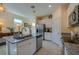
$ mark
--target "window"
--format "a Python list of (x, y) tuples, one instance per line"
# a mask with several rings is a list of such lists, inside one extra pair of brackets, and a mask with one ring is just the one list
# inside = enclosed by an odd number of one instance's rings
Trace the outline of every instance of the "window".
[(14, 27), (15, 29), (13, 30), (17, 32), (18, 30), (19, 32), (22, 26), (23, 22), (21, 19), (16, 19), (15, 17), (14, 22)]
[(14, 23), (18, 24), (22, 24), (22, 20), (18, 19), (14, 19)]

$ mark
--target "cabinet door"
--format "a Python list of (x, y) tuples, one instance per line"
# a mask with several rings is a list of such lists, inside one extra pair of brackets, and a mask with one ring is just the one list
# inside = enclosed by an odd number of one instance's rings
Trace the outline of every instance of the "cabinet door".
[(6, 54), (11, 55), (17, 55), (17, 43), (13, 44), (7, 41), (6, 44)]
[(33, 38), (29, 41), (31, 42), (30, 45), (30, 53), (33, 54), (36, 52), (36, 40), (37, 39)]
[(36, 44), (35, 39), (28, 39), (30, 40), (26, 40), (20, 43), (18, 43), (18, 50), (17, 51), (18, 55), (32, 55), (36, 50)]
[(17, 54), (20, 55), (29, 55), (29, 52), (30, 48), (28, 47), (30, 47), (28, 43), (29, 43), (29, 40), (25, 40), (25, 41), (18, 43), (17, 50)]
[(52, 40), (52, 33), (45, 32), (45, 39), (48, 40)]

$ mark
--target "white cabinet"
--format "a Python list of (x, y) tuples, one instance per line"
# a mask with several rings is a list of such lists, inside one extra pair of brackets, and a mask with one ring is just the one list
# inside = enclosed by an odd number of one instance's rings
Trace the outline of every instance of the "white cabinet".
[(19, 43), (18, 42), (17, 49), (17, 54), (20, 55), (31, 55), (35, 53), (36, 49), (36, 40), (34, 39), (30, 39), (23, 42)]
[(9, 42), (7, 42), (7, 52), (8, 50), (7, 54), (10, 55), (33, 55), (36, 51), (36, 38), (35, 37), (30, 39), (25, 39), (25, 40), (20, 42), (14, 43), (13, 44)]
[(45, 32), (45, 40), (52, 40), (52, 32)]

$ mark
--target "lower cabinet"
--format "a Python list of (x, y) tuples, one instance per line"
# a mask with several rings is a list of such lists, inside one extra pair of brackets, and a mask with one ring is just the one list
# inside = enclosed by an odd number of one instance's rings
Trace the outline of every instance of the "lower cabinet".
[(34, 39), (30, 39), (23, 42), (19, 43), (18, 42), (17, 49), (17, 54), (20, 55), (31, 55), (35, 53), (36, 49), (36, 40)]
[(15, 43), (13, 44), (9, 42), (7, 42), (7, 54), (10, 55), (33, 55), (36, 51), (36, 38), (32, 38), (32, 39), (25, 40), (21, 42)]
[(45, 40), (53, 40), (51, 39), (52, 37), (52, 32), (45, 32)]

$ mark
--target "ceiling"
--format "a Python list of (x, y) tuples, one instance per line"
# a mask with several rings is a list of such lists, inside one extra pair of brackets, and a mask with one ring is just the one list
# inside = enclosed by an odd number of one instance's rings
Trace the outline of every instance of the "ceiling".
[[(30, 19), (31, 19), (35, 16), (42, 16), (51, 14), (56, 8), (59, 4), (57, 3), (58, 4), (54, 3), (50, 4), (51, 3), (5, 3), (4, 5), (6, 9), (6, 11), (8, 11), (15, 14), (26, 17)], [(31, 6), (35, 6), (34, 10), (32, 7), (31, 9)], [(34, 13), (33, 10), (37, 11)], [(51, 5), (50, 9), (49, 6), (49, 5)]]

